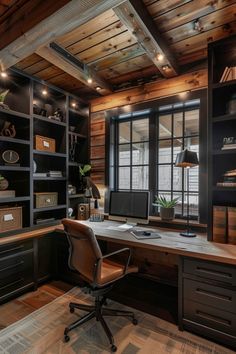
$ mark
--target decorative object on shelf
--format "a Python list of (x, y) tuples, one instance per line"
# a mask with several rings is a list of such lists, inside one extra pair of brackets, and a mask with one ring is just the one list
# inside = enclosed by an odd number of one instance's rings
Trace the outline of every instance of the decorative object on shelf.
[(236, 67), (234, 66), (235, 67), (230, 67), (226, 66), (220, 79), (220, 83), (228, 81), (235, 80), (236, 78)]
[(1, 92), (0, 93), (0, 108), (9, 110), (10, 109), (9, 106), (4, 103), (4, 101), (6, 97), (9, 92), (9, 89)]
[(34, 192), (35, 198), (35, 207), (38, 208), (50, 207), (57, 206), (58, 204), (58, 193), (56, 192), (36, 192), (35, 194)]
[(73, 210), (74, 209), (70, 207), (69, 209), (68, 207), (68, 218), (72, 218)]
[(20, 158), (18, 152), (17, 152), (14, 150), (7, 150), (3, 151), (1, 155), (3, 160), (6, 163), (4, 164), (12, 165), (16, 165)]
[(75, 126), (69, 126), (69, 131), (71, 132), (75, 132), (76, 128)]
[(189, 168), (191, 168), (199, 165), (198, 157), (196, 152), (190, 151), (186, 149), (177, 154), (175, 164), (176, 167), (187, 168), (187, 228), (186, 232), (184, 232), (180, 233), (181, 236), (188, 237), (194, 237), (197, 235), (190, 231), (189, 218), (190, 220), (189, 209)]
[(234, 93), (231, 97), (227, 104), (227, 112), (228, 114), (232, 114), (236, 113), (236, 93)]
[(42, 136), (38, 135), (35, 135), (35, 146), (36, 150), (42, 151), (55, 152), (56, 152), (56, 143), (55, 139)]
[(0, 232), (5, 232), (20, 229), (22, 228), (22, 207), (9, 207), (7, 208), (0, 208)]
[(83, 167), (79, 166), (79, 171), (81, 179), (81, 189), (84, 190), (87, 188), (87, 183), (86, 178), (85, 178), (88, 173), (91, 169), (91, 165), (89, 164), (85, 164)]
[(37, 115), (40, 115), (46, 117), (47, 115), (47, 110), (38, 106), (35, 104), (33, 106), (33, 113)]
[(80, 203), (82, 204), (79, 204), (78, 208), (78, 212), (77, 219), (80, 220), (85, 220), (89, 219), (90, 214), (89, 211), (89, 204), (85, 203)]
[(14, 138), (16, 135), (16, 131), (15, 127), (11, 122), (7, 121), (5, 121), (4, 124), (3, 128), (1, 130), (0, 135), (3, 136)]
[(52, 119), (53, 119), (57, 121), (60, 121), (60, 123), (63, 119), (63, 115), (64, 117), (62, 110), (59, 108), (57, 108), (55, 112), (54, 111), (53, 115), (51, 115), (47, 118)]
[(75, 195), (76, 193), (76, 187), (71, 184), (68, 184), (68, 195)]
[(8, 188), (9, 184), (8, 180), (3, 176), (0, 174), (0, 191), (4, 191)]
[(236, 187), (236, 169), (232, 170), (230, 170), (225, 172), (223, 176), (223, 182), (217, 182), (217, 186), (224, 187)]
[(35, 160), (33, 160), (33, 173), (35, 174), (37, 170), (37, 164)]
[(154, 199), (153, 206), (161, 207), (160, 208), (160, 216), (162, 220), (166, 220), (169, 221), (174, 219), (175, 215), (175, 206), (177, 205), (178, 201), (179, 198), (175, 198), (171, 200), (168, 201), (164, 196), (155, 196), (155, 201)]
[(236, 149), (236, 137), (224, 137), (223, 140), (223, 145), (221, 149), (223, 150), (227, 150)]

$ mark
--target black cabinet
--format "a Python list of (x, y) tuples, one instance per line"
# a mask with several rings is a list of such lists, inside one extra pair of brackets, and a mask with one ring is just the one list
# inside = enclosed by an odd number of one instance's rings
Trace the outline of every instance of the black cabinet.
[(180, 328), (189, 330), (236, 348), (236, 267), (197, 259), (182, 258), (180, 267), (179, 308), (179, 324)]

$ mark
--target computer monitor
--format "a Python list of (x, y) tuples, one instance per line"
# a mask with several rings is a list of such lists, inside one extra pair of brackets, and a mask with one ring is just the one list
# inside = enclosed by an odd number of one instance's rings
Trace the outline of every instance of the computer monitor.
[(148, 218), (149, 214), (149, 192), (136, 192), (110, 191), (109, 210), (109, 219), (114, 220), (120, 221), (124, 221), (128, 224), (132, 226), (138, 223), (144, 224), (148, 224), (149, 220)]

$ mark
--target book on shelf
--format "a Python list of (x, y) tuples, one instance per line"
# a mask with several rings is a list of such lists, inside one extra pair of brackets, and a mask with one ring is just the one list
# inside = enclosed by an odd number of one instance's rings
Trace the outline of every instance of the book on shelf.
[(228, 243), (236, 245), (236, 208), (234, 207), (228, 207)]
[(213, 241), (215, 242), (222, 243), (226, 243), (227, 241), (227, 207), (223, 206), (213, 206)]
[(63, 177), (62, 171), (49, 171), (48, 174), (49, 177)]
[(223, 145), (221, 149), (224, 150), (236, 149), (236, 144), (227, 144)]
[(226, 171), (224, 174), (224, 177), (231, 176), (236, 176), (236, 170), (228, 170), (230, 171)]
[(220, 187), (236, 187), (236, 182), (217, 182), (217, 186)]
[(235, 67), (230, 67), (226, 66), (220, 79), (220, 83), (228, 81), (235, 80), (236, 78), (236, 67), (234, 66)]
[(9, 198), (13, 197), (14, 199), (15, 195), (15, 190), (4, 190), (0, 191), (0, 198)]
[(35, 177), (42, 178), (47, 177), (47, 173), (40, 172), (38, 173), (33, 173), (33, 177)]

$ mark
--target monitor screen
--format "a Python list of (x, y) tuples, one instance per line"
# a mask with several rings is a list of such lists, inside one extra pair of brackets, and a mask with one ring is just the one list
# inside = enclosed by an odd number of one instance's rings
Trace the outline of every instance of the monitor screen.
[(109, 209), (109, 218), (123, 221), (124, 220), (136, 220), (136, 222), (148, 222), (149, 208), (149, 192), (120, 192), (122, 191), (116, 192), (112, 191), (110, 194)]

